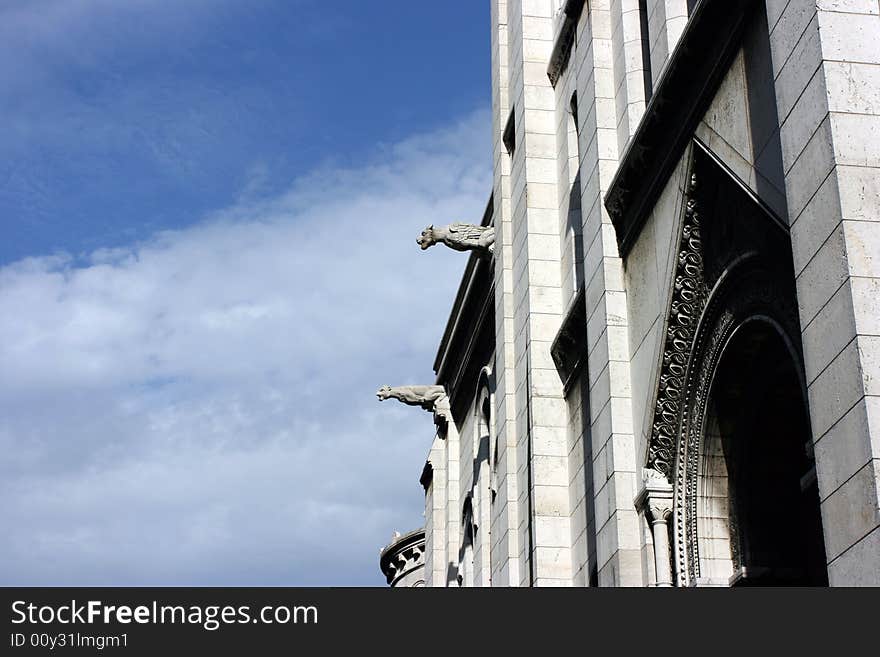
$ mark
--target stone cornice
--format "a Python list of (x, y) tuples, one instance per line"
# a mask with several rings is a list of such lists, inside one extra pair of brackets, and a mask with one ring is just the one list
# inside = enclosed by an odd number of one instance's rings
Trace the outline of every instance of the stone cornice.
[(644, 115), (621, 160), (616, 174), (605, 197), (604, 203), (615, 228), (620, 253), (624, 258), (633, 246), (649, 213), (717, 90), (740, 44), (744, 27), (753, 10), (759, 3), (755, 0), (702, 0), (697, 5), (655, 89)]

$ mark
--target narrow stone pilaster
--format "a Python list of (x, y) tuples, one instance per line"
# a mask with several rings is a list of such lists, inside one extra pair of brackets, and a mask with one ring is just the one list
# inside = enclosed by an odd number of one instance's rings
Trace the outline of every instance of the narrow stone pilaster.
[(517, 459), (520, 508), (528, 511), (519, 519), (520, 553), (524, 565), (519, 580), (526, 585), (570, 585), (571, 577), (570, 519), (566, 433), (567, 413), (560, 381), (550, 354), (551, 343), (561, 323), (562, 307), (558, 213), (555, 94), (546, 73), (553, 45), (552, 3), (529, 0), (511, 0), (509, 29), (510, 105), (514, 112), (515, 140), (511, 171), (511, 209), (513, 266), (512, 270)]
[(511, 217), (511, 158), (502, 138), (510, 115), (509, 90), (510, 69), (509, 64), (508, 6), (507, 0), (492, 0), (492, 114), (494, 157), (493, 195), (496, 234), (495, 253), (495, 288), (496, 348), (494, 370), (498, 373), (494, 398), (495, 419), (494, 434), (498, 447), (495, 477), (498, 488), (492, 511), (492, 582), (498, 586), (519, 586), (521, 577), (520, 544), (518, 530), (521, 515), (517, 477), (518, 467), (516, 448), (516, 389), (514, 343), (513, 240)]
[(589, 376), (590, 431), (593, 458), (597, 538), (598, 581), (600, 586), (641, 586), (642, 578), (638, 517), (633, 506), (636, 474), (630, 388), (628, 320), (622, 265), (617, 249), (616, 235), (602, 201), (618, 164), (618, 139), (616, 114), (602, 109), (615, 103), (609, 0), (590, 2), (578, 26), (578, 52), (576, 73), (579, 98), (579, 140), (581, 156), (580, 171), (582, 195), (585, 294), (588, 350), (587, 365)]
[(820, 499), (830, 584), (880, 586), (880, 329), (878, 298), (880, 279), (880, 152), (876, 147), (880, 132), (880, 7), (876, 2), (835, 3), (810, 0), (768, 0), (766, 4), (788, 207)]

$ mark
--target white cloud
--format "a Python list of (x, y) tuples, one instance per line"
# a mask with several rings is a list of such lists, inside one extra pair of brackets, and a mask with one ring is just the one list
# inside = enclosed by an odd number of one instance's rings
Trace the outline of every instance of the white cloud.
[(0, 584), (378, 584), (377, 551), (393, 529), (407, 531), (421, 522), (418, 476), (433, 433), (429, 416), (417, 410), (375, 402), (378, 385), (432, 381), (430, 366), (466, 257), (438, 248), (422, 254), (413, 241), (425, 224), (480, 218), (490, 188), (488, 114), (482, 111), (447, 129), (378, 149), (374, 161), (349, 171), (326, 167), (298, 180), (279, 198), (246, 201), (186, 230), (158, 234), (147, 242), (79, 257), (60, 255), (31, 258), (0, 269), (0, 490), (3, 500), (0, 521), (12, 531), (0, 548)]

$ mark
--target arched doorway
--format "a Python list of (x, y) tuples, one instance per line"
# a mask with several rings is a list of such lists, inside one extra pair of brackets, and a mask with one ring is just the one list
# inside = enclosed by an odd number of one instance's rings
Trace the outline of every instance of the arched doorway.
[(709, 392), (698, 471), (696, 509), (697, 539), (701, 573), (715, 583), (737, 585), (828, 585), (817, 484), (812, 456), (809, 417), (797, 353), (782, 327), (768, 316), (757, 316), (746, 319), (732, 331), (716, 365)]
[(651, 523), (658, 585), (699, 586), (828, 584), (818, 493), (813, 465), (810, 420), (804, 382), (799, 318), (788, 228), (698, 140), (694, 140), (682, 210), (681, 227), (652, 425), (641, 490), (635, 502)]

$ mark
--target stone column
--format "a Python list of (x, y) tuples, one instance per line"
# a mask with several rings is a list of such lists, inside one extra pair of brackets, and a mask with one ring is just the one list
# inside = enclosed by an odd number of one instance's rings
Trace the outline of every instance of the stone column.
[(672, 514), (673, 504), (673, 487), (661, 473), (646, 468), (643, 472), (643, 485), (635, 501), (636, 508), (645, 515), (651, 526), (654, 549), (654, 554), (656, 578), (655, 587), (673, 587), (673, 582), (667, 524)]

